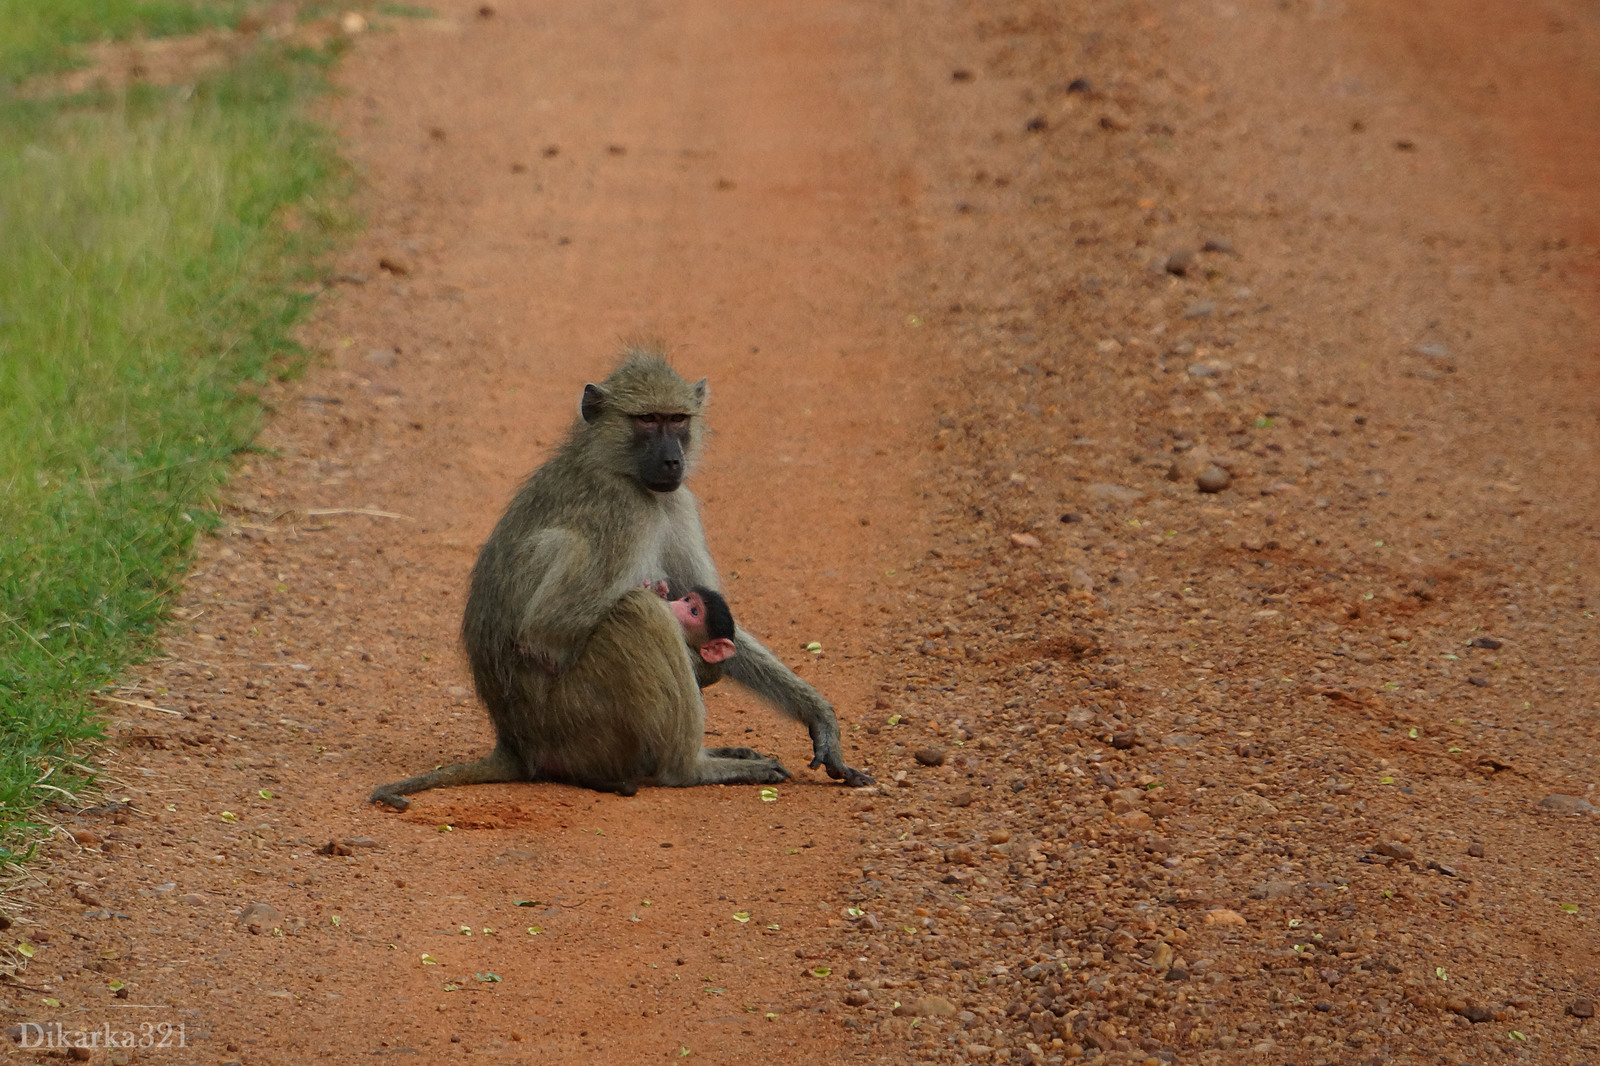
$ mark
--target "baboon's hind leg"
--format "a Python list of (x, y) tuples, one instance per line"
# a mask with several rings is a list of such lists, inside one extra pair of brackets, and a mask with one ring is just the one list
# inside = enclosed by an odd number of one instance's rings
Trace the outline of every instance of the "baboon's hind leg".
[(520, 760), (502, 745), (498, 745), (490, 754), (477, 760), (449, 765), (411, 778), (377, 787), (369, 797), (369, 802), (381, 802), (397, 810), (406, 810), (411, 803), (404, 796), (435, 788), (463, 785), (510, 782), (527, 780), (528, 776)]
[(718, 749), (701, 749), (696, 759), (683, 771), (657, 774), (655, 784), (667, 787), (683, 787), (708, 784), (776, 784), (787, 780), (792, 776), (778, 760), (759, 756), (753, 758), (721, 756), (713, 753)]
[(705, 754), (713, 757), (737, 759), (752, 760), (767, 758), (760, 753), (747, 747), (717, 747), (704, 749)]

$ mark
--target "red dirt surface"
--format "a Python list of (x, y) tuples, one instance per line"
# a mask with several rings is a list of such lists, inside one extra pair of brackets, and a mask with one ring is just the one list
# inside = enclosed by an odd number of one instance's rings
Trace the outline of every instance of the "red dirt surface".
[[(95, 1050), (94, 1061), (290, 1063), (404, 1055), (403, 1061), (1211, 1063), (1600, 1062), (1596, 1030), (1597, 543), (1596, 200), (1591, 156), (1598, 41), (1594, 14), (1577, 1), (1539, 6), (1560, 48), (1445, 5), (1043, 3), (921, 5), (500, 3), (457, 3), (358, 40), (331, 113), (364, 180), (369, 230), (341, 259), (305, 340), (328, 356), (307, 380), (278, 391), (267, 456), (240, 470), (228, 535), (205, 544), (166, 650), (129, 691), (183, 717), (123, 707), (109, 806), (73, 816), (18, 915), (35, 955), (7, 1000), (8, 1024), (183, 1024), (187, 1049)], [(644, 791), (629, 799), (540, 784), (424, 793), (400, 816), (364, 804), (372, 785), (489, 748), (454, 635), (474, 553), (517, 484), (568, 426), (584, 381), (602, 377), (623, 335), (663, 335), (686, 374), (711, 378), (714, 440), (694, 482), (736, 614), (838, 706), (849, 759), (881, 782), (854, 793), (804, 771), (769, 804), (755, 787)], [(807, 762), (805, 732), (725, 685), (708, 692), (710, 736)], [(1230, 476), (1223, 492), (1196, 491), (1210, 465)]]

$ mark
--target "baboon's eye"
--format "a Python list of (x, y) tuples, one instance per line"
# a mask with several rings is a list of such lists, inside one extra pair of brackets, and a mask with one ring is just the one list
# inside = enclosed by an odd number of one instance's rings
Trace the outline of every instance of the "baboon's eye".
[(688, 421), (689, 416), (685, 414), (677, 413), (664, 416), (667, 422), (674, 426), (682, 425)]

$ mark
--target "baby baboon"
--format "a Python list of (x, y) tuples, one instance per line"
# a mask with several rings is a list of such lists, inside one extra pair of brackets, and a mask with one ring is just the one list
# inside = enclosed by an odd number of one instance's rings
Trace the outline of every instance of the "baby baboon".
[[(670, 643), (662, 635), (673, 613), (649, 587), (662, 579), (674, 591), (717, 588), (717, 571), (706, 547), (695, 498), (681, 486), (698, 453), (707, 382), (687, 383), (655, 349), (633, 350), (601, 385), (585, 385), (578, 420), (562, 447), (526, 481), (485, 544), (475, 565), (462, 630), (478, 693), (489, 712), (498, 740), (491, 755), (377, 789), (371, 799), (403, 807), (402, 795), (444, 785), (521, 780), (558, 780), (626, 792), (641, 778), (674, 785), (782, 780), (788, 771), (748, 749), (710, 749), (687, 761), (677, 747), (680, 738), (702, 730), (703, 707), (692, 679), (683, 687), (690, 657), (675, 623)], [(842, 763), (837, 722), (830, 704), (747, 633), (735, 629), (735, 655), (722, 664), (728, 675), (807, 726), (815, 749), (811, 764), (854, 786), (870, 784), (873, 778)], [(613, 717), (626, 712), (640, 720), (624, 739), (612, 730)]]
[[(721, 593), (705, 588), (695, 588), (680, 599), (668, 603), (683, 629), (685, 639), (693, 653), (691, 661), (699, 687), (703, 689), (719, 681), (723, 675), (722, 663), (736, 654), (735, 638), (737, 631), (730, 609)], [(664, 600), (669, 594), (665, 582), (660, 582), (653, 591)]]

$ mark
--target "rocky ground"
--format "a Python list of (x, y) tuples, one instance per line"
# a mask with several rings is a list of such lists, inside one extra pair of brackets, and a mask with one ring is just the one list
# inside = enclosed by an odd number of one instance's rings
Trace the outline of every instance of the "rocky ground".
[(861, 881), (843, 893), (855, 1029), (885, 1057), (1050, 1063), (1104, 1054), (1107, 1061), (1576, 1062), (1600, 1058), (1595, 1022), (1596, 624), (1595, 440), (1594, 249), (1560, 238), (1560, 223), (1508, 205), (1497, 172), (1462, 181), (1472, 125), (1428, 109), (1350, 53), (1361, 28), (1300, 5), (1251, 5), (1120, 19), (1118, 4), (1064, 13), (1048, 4), (969, 12), (939, 54), (955, 83), (940, 99), (986, 135), (945, 156), (940, 205), (959, 221), (936, 229), (940, 298), (927, 317), (960, 351), (930, 444), (941, 483), (935, 544), (909, 573), (895, 663), (867, 730), (886, 746), (882, 794), (859, 802)]
[[(309, 341), (329, 354), (307, 382), (279, 388), (271, 445), (236, 482), (230, 535), (207, 545), (163, 660), (129, 686), (120, 705), (111, 803), (73, 816), (15, 913), (32, 957), (9, 990), (8, 1025), (52, 1017), (70, 1029), (130, 1018), (186, 1024), (191, 1049), (93, 1051), (96, 1061), (286, 1062), (377, 1055), (529, 1061), (1293, 1063), (1600, 1062), (1595, 1013), (1600, 710), (1594, 192), (1558, 121), (1599, 96), (1600, 25), (1574, 0), (1494, 31), (1492, 48), (1430, 5), (1006, 3), (611, 9), (445, 4), (442, 18), (358, 42), (335, 116), (367, 180), (371, 232), (336, 265)], [(699, 484), (736, 612), (838, 702), (851, 756), (880, 780), (859, 792), (798, 780), (770, 807), (751, 789), (648, 791), (630, 800), (547, 786), (488, 787), (426, 797), (402, 817), (363, 807), (369, 786), (487, 745), (453, 641), (465, 571), (510, 488), (559, 430), (609, 336), (644, 324), (687, 342), (686, 364), (713, 377), (719, 435)], [(738, 694), (712, 689), (710, 729), (805, 763), (805, 737)], [(1541, 127), (1520, 90), (1561, 86)]]

